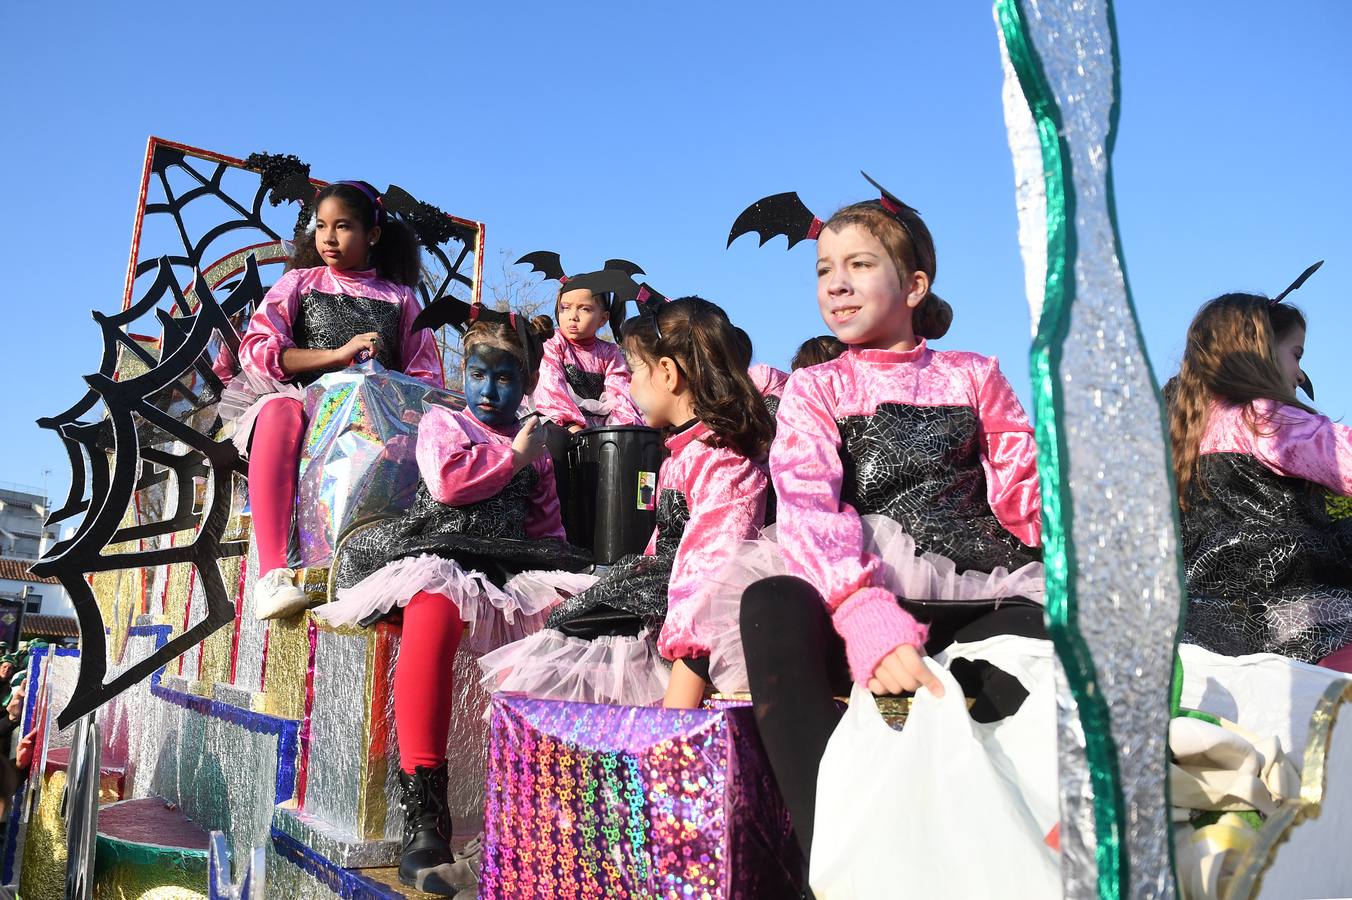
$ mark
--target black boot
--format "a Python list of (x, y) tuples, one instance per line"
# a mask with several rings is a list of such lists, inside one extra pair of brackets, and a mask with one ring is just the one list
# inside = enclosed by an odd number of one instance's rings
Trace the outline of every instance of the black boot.
[(446, 762), (434, 768), (418, 767), (412, 775), (399, 771), (401, 792), (400, 805), (405, 815), (402, 852), (399, 868), (400, 882), (421, 891), (447, 897), (455, 896), (459, 890), (472, 886), (478, 881), (472, 868), (457, 862), (450, 847), (451, 822), (447, 808), (448, 775)]

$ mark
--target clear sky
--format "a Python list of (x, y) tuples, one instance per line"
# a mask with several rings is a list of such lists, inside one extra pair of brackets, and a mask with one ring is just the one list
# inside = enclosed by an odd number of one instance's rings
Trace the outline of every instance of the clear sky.
[[(42, 485), (46, 467), (54, 497), (68, 479), (58, 441), (31, 423), (78, 398), (99, 351), (90, 309), (119, 309), (141, 161), (150, 133), (240, 157), (256, 151), (296, 153), (322, 178), (397, 183), (450, 212), (487, 222), (489, 273), (504, 252), (558, 249), (570, 269), (588, 268), (615, 256), (636, 260), (665, 294), (698, 293), (721, 304), (754, 336), (759, 359), (783, 366), (800, 340), (825, 330), (817, 314), (811, 244), (785, 252), (783, 238), (760, 250), (751, 236), (724, 250), (728, 228), (744, 206), (767, 194), (796, 189), (819, 214), (870, 195), (861, 167), (923, 212), (937, 240), (938, 290), (956, 308), (955, 326), (939, 346), (995, 354), (1026, 401), (1029, 338), (995, 26), (987, 2), (583, 4), (539, 3), (351, 3), (321, 3), (3, 5), (0, 22), (7, 46), (0, 58), (0, 169), (4, 174), (0, 238), (12, 262), (0, 286), (6, 338), (0, 358), (0, 480)], [(1306, 357), (1321, 409), (1336, 418), (1352, 415), (1347, 339), (1352, 332), (1352, 53), (1352, 2), (1130, 2), (1118, 4), (1123, 98), (1114, 170), (1128, 275), (1157, 375), (1174, 372), (1186, 324), (1201, 301), (1229, 289), (1276, 292), (1316, 258), (1328, 261), (1296, 298), (1312, 319)]]

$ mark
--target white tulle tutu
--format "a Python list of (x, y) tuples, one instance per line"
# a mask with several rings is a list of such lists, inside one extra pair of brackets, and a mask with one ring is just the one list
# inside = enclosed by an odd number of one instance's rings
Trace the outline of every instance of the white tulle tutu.
[(264, 406), (277, 399), (288, 398), (304, 403), (306, 395), (305, 388), (292, 383), (281, 382), (267, 374), (258, 374), (244, 367), (224, 388), (217, 409), (222, 421), (233, 426), (231, 439), (242, 456), (247, 456), (252, 432), (258, 416)]
[(317, 616), (334, 625), (352, 624), (406, 605), (419, 590), (444, 595), (457, 606), (466, 626), (463, 645), (474, 653), (485, 653), (539, 632), (553, 606), (594, 584), (596, 576), (558, 571), (527, 571), (514, 576), (500, 588), (478, 571), (466, 571), (454, 560), (425, 553), (389, 563), (351, 587), (337, 591), (337, 599), (312, 610)]
[(568, 636), (554, 629), (544, 629), (524, 639), (503, 647), (480, 658), (481, 681), (486, 690), (523, 693), (534, 698), (614, 705), (649, 706), (660, 703), (665, 694), (670, 675), (670, 665), (659, 655), (653, 637), (645, 630), (634, 637), (604, 636), (589, 640)]
[[(971, 571), (958, 573), (953, 562), (940, 554), (918, 553), (914, 539), (894, 520), (879, 515), (862, 515), (866, 550), (881, 559), (885, 587), (900, 597), (930, 600), (984, 600), (1019, 596), (1041, 604), (1045, 601), (1044, 566), (1039, 562), (1030, 563), (1012, 572), (999, 568), (990, 573)], [(749, 690), (740, 637), (740, 611), (742, 594), (750, 585), (764, 578), (789, 574), (776, 539), (778, 530), (773, 524), (764, 530), (760, 539), (744, 541), (727, 567), (714, 580), (714, 587), (706, 596), (708, 608), (705, 618), (710, 648), (710, 678), (721, 693), (741, 693)]]

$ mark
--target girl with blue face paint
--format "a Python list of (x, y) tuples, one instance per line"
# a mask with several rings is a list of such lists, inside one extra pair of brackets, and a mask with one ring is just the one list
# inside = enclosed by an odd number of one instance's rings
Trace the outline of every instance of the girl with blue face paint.
[(468, 325), (464, 339), (466, 407), (459, 411), (430, 405), (420, 423), (416, 453), (422, 480), (412, 510), (346, 537), (336, 553), (337, 599), (314, 612), (334, 624), (373, 623), (390, 612), (402, 613), (403, 635), (394, 675), (394, 707), (400, 759), (401, 804), (406, 817), (400, 875), (402, 883), (439, 896), (452, 896), (477, 882), (478, 855), (456, 856), (449, 846), (451, 826), (447, 809), (447, 743), (452, 711), (452, 660), (461, 644), (480, 654), (539, 630), (563, 593), (576, 594), (596, 579), (578, 573), (591, 565), (590, 554), (565, 542), (551, 460), (534, 416), (521, 425), (516, 418), (523, 395), (534, 386), (543, 344), (553, 327), (544, 315), (528, 323), (510, 314), (466, 306), (458, 322)]

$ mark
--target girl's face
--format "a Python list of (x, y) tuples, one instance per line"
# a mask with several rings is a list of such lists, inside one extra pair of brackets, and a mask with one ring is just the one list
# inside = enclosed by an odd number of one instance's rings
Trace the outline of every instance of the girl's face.
[(1278, 365), (1285, 382), (1291, 386), (1293, 393), (1304, 379), (1301, 369), (1301, 361), (1304, 351), (1305, 329), (1295, 325), (1284, 335), (1276, 340), (1275, 349)]
[(379, 225), (367, 231), (361, 221), (342, 201), (335, 197), (326, 197), (321, 202), (316, 212), (315, 227), (315, 241), (316, 249), (329, 267), (338, 270), (357, 270), (367, 268), (370, 251), (379, 238)]
[(680, 424), (676, 420), (678, 407), (677, 392), (679, 384), (679, 369), (669, 356), (650, 363), (638, 353), (626, 352), (626, 358), (631, 371), (630, 396), (643, 414), (649, 426), (659, 428)]
[(608, 313), (597, 298), (588, 290), (576, 290), (563, 293), (559, 299), (557, 312), (562, 332), (568, 339), (576, 341), (588, 341), (594, 338), (597, 332), (608, 320)]
[(928, 291), (928, 277), (922, 272), (912, 273), (904, 282), (893, 261), (880, 241), (862, 227), (850, 225), (839, 230), (823, 229), (818, 240), (819, 257), (817, 264), (819, 310), (828, 328), (845, 344), (866, 349), (912, 349), (916, 342), (912, 327), (912, 312)]
[(524, 394), (524, 378), (520, 365), (507, 353), (488, 354), (487, 358), (476, 351), (465, 359), (464, 390), (467, 407), (478, 420), (490, 426), (505, 427), (516, 421), (516, 415)]

